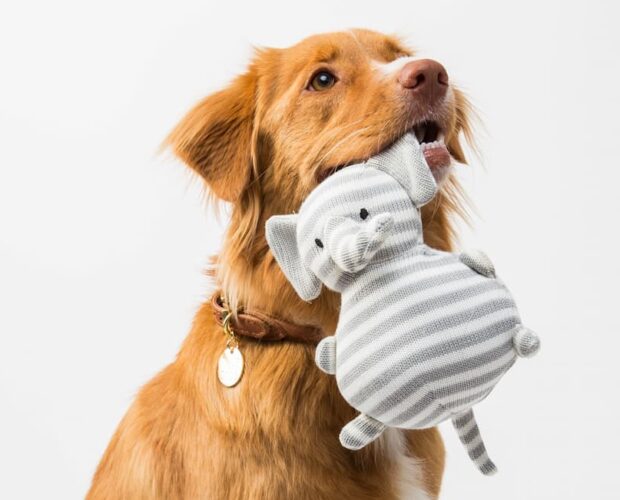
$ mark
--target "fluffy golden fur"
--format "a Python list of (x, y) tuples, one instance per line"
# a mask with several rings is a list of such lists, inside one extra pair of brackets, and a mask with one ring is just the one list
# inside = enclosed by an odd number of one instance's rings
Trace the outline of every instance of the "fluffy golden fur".
[[(239, 386), (225, 389), (217, 380), (215, 367), (226, 341), (206, 302), (196, 316), (194, 324), (175, 361), (148, 383), (140, 392), (112, 438), (93, 479), (88, 499), (366, 499), (435, 498), (439, 492), (444, 464), (443, 442), (436, 429), (406, 432), (392, 431), (360, 452), (349, 452), (338, 443), (339, 429), (355, 415), (339, 395), (334, 379), (320, 372), (314, 364), (312, 346), (285, 342), (262, 344), (241, 339), (247, 369)], [(366, 158), (384, 148), (420, 120), (432, 118), (441, 124), (449, 151), (458, 161), (465, 161), (458, 135), (469, 134), (466, 99), (453, 86), (442, 105), (429, 110), (402, 100), (390, 79), (378, 74), (375, 66), (412, 53), (396, 38), (365, 30), (311, 36), (291, 48), (259, 50), (247, 71), (228, 86), (197, 104), (171, 133), (167, 143), (177, 155), (202, 176), (214, 197), (232, 203), (231, 221), (221, 253), (214, 262), (213, 279), (232, 305), (259, 310), (297, 323), (320, 325), (328, 335), (334, 331), (339, 303), (336, 295), (327, 291), (311, 304), (301, 301), (281, 273), (266, 245), (263, 226), (270, 215), (294, 212), (325, 171)], [(457, 186), (449, 180), (438, 197), (424, 209), (425, 239), (432, 246), (449, 250), (453, 237), (449, 216), (458, 210)], [(338, 75), (338, 84), (324, 93), (308, 91), (308, 81), (323, 67)]]

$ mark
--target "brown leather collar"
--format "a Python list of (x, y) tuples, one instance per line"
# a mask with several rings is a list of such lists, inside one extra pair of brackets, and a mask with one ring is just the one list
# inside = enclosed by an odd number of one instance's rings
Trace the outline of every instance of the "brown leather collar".
[[(317, 344), (324, 335), (319, 327), (299, 325), (269, 316), (258, 311), (239, 311), (236, 316), (230, 316), (230, 326), (235, 335), (262, 341), (281, 341), (285, 340), (313, 344)], [(230, 312), (221, 297), (220, 293), (215, 293), (211, 299), (211, 303), (217, 323), (222, 326), (226, 317)]]

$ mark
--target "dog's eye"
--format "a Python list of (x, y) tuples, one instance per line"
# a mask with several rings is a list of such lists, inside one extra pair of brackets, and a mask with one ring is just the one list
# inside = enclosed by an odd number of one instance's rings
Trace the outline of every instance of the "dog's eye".
[(363, 221), (364, 220), (369, 216), (369, 213), (366, 208), (362, 208), (360, 212), (360, 217)]
[(323, 70), (315, 74), (312, 78), (308, 86), (307, 90), (316, 91), (321, 91), (326, 90), (332, 87), (336, 82), (336, 77), (331, 73), (327, 71)]
[(323, 243), (320, 239), (316, 238), (318, 239), (315, 239), (315, 244), (318, 246), (316, 247), (322, 248), (324, 247)]

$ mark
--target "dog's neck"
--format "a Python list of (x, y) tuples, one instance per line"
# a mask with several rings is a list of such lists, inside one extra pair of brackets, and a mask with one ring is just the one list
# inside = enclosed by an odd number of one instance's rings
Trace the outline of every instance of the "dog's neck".
[(225, 247), (217, 262), (215, 276), (217, 285), (221, 290), (232, 310), (246, 309), (259, 311), (297, 324), (318, 326), (328, 334), (333, 333), (337, 322), (340, 300), (339, 296), (325, 288), (320, 297), (310, 303), (301, 300), (284, 276), (269, 252), (264, 252), (262, 257), (253, 263)]
[[(336, 328), (340, 304), (340, 296), (324, 287), (320, 296), (311, 302), (305, 302), (297, 294), (282, 272), (270, 251), (265, 237), (264, 228), (270, 211), (261, 209), (259, 203), (246, 203), (244, 207), (235, 206), (231, 215), (231, 223), (226, 233), (222, 252), (214, 261), (214, 278), (232, 310), (243, 308), (259, 311), (301, 325), (311, 325), (321, 327), (327, 335), (332, 334)], [(432, 202), (422, 208), (423, 239), (431, 247), (447, 251), (451, 250), (453, 233), (448, 214), (458, 212), (454, 197), (440, 192)], [(252, 230), (247, 230), (248, 224), (252, 226)]]

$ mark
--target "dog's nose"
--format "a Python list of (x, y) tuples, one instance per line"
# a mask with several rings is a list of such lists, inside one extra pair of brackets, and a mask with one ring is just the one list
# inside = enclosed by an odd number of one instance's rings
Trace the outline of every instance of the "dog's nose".
[(425, 99), (430, 104), (441, 98), (446, 94), (448, 87), (448, 75), (445, 69), (439, 62), (429, 59), (423, 59), (410, 62), (403, 66), (398, 77), (398, 80), (402, 87), (411, 91), (420, 97)]

